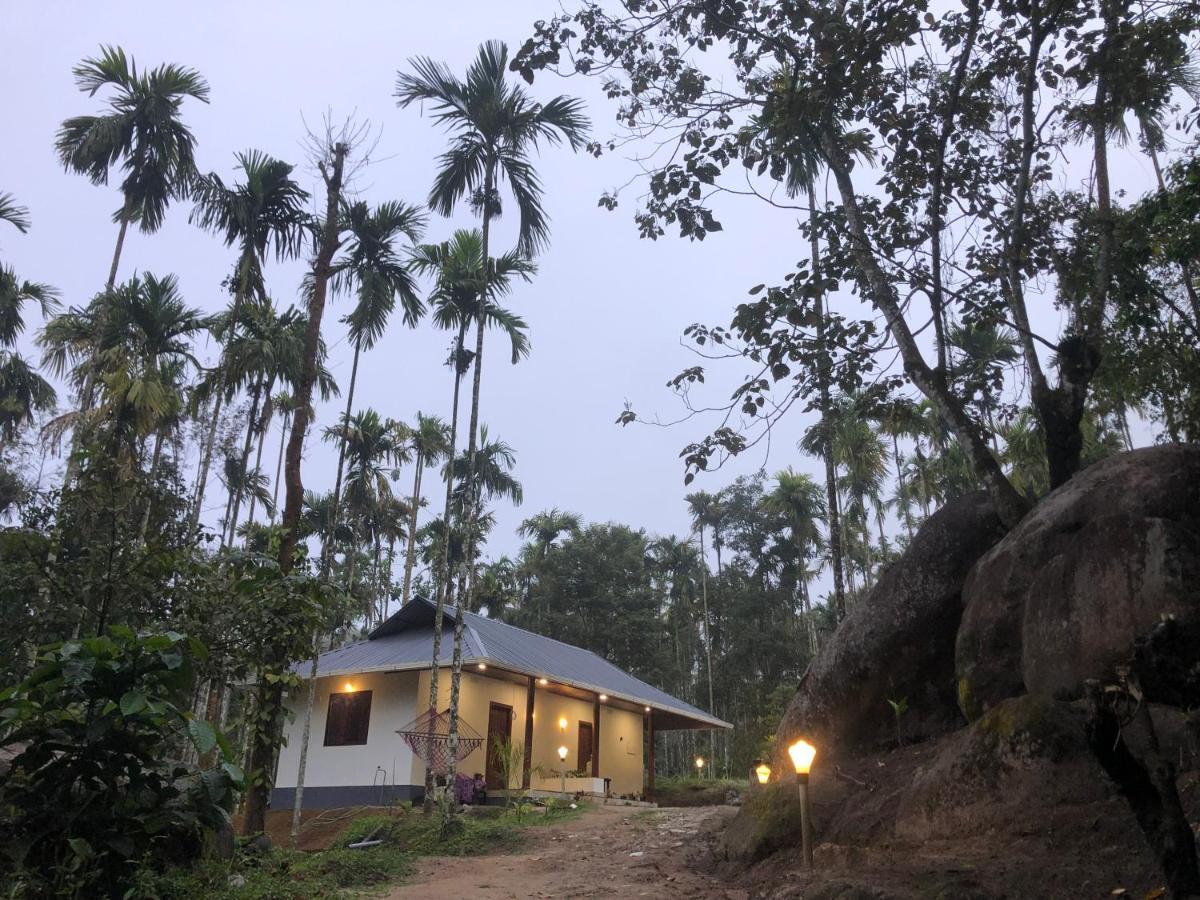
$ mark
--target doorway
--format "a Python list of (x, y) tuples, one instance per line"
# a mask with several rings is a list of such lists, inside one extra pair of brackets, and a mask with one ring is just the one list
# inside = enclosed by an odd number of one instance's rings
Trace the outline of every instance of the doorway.
[(486, 760), (485, 775), (486, 786), (490, 790), (506, 789), (509, 785), (503, 784), (502, 765), (496, 746), (497, 741), (506, 743), (510, 741), (513, 711), (511, 706), (492, 702), (489, 706), (489, 712), (485, 755)]
[(577, 760), (576, 770), (589, 776), (593, 751), (593, 727), (592, 722), (580, 721), (578, 731)]

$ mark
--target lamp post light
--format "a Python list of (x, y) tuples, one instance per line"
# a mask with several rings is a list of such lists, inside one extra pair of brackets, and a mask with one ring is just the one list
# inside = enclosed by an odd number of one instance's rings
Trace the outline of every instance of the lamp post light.
[(705, 764), (705, 759), (701, 756), (697, 756), (695, 760), (695, 765), (698, 773), (698, 777), (703, 778), (703, 771)]
[(565, 783), (565, 762), (568, 753), (568, 749), (564, 744), (558, 748), (558, 754), (560, 761), (561, 792), (565, 800), (566, 796)]
[(802, 850), (805, 868), (813, 870), (813, 854), (811, 828), (811, 819), (809, 795), (809, 775), (816, 752), (816, 748), (805, 740), (799, 739), (788, 748), (788, 752), (795, 768), (799, 785), (799, 793), (801, 809)]
[(760, 759), (756, 759), (753, 763), (752, 771), (757, 780), (760, 785), (766, 785), (769, 781), (771, 773), (771, 768), (766, 762)]

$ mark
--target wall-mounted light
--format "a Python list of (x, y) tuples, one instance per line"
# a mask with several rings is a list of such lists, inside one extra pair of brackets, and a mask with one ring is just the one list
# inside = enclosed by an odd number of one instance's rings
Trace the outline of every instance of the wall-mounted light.
[(568, 723), (566, 717), (560, 717), (558, 723), (560, 730), (565, 733)]
[(485, 663), (480, 662), (477, 665), (478, 670), (483, 671), (487, 669), (487, 667)]
[(650, 713), (651, 711), (651, 707), (647, 706), (644, 709), (645, 713)]
[(548, 679), (544, 678), (540, 678), (538, 681), (539, 685), (544, 686), (548, 685)]
[(356, 689), (352, 683), (348, 681), (345, 684), (345, 691), (349, 693), (353, 693)]
[(601, 702), (605, 702), (609, 699), (607, 695), (603, 693), (599, 695), (599, 701)]

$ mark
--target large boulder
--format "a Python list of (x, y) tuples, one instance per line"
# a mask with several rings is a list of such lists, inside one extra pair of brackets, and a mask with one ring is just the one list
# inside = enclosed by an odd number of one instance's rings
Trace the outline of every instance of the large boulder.
[(962, 724), (954, 692), (954, 645), (962, 612), (961, 589), (969, 569), (1005, 532), (984, 494), (980, 491), (948, 503), (921, 526), (905, 553), (886, 570), (866, 597), (852, 607), (836, 632), (820, 650), (806, 674), (777, 731), (776, 765), (785, 765), (784, 748), (798, 734), (821, 746), (823, 754), (867, 748), (895, 739), (895, 726), (888, 700), (907, 700), (908, 710), (901, 719), (906, 741), (940, 733)]
[(1174, 616), (1184, 625), (1200, 617), (1200, 446), (1159, 446), (1126, 453), (1098, 462), (1049, 495), (973, 567), (962, 593), (966, 606), (957, 640), (956, 663), (960, 709), (972, 721), (1003, 699), (1025, 693), (1072, 696), (1086, 678), (1099, 677), (1128, 657), (1135, 639), (1146, 634), (1165, 616)]

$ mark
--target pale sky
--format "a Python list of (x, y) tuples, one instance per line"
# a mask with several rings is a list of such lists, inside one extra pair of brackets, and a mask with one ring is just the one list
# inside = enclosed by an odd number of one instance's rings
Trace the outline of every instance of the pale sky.
[[(381, 133), (372, 164), (356, 183), (360, 196), (373, 203), (393, 199), (424, 202), (446, 137), (415, 107), (400, 111), (392, 96), (396, 74), (413, 55), (430, 55), (462, 73), (481, 41), (500, 37), (514, 51), (532, 31), (531, 22), (554, 15), (554, 0), (449, 0), (440, 4), (271, 2), (60, 4), (9, 0), (0, 15), (7, 41), (0, 63), (0, 113), (7, 129), (0, 145), (0, 186), (32, 210), (31, 233), (0, 232), (0, 255), (24, 278), (54, 283), (66, 304), (83, 305), (104, 284), (117, 231), (109, 218), (119, 202), (115, 183), (105, 189), (61, 169), (53, 150), (54, 135), (63, 118), (96, 111), (101, 104), (76, 90), (70, 68), (105, 43), (120, 45), (145, 68), (167, 61), (197, 68), (211, 84), (211, 104), (188, 101), (183, 115), (196, 134), (199, 168), (233, 179), (234, 152), (254, 147), (298, 165), (300, 179), (316, 195), (317, 179), (303, 167), (304, 121), (317, 125), (325, 112), (368, 120)], [(752, 284), (778, 281), (806, 251), (792, 213), (752, 200), (729, 200), (718, 207), (726, 231), (700, 243), (640, 240), (633, 222), (636, 187), (614, 213), (597, 207), (599, 194), (627, 182), (637, 168), (621, 155), (597, 159), (552, 147), (538, 160), (553, 234), (534, 283), (519, 286), (507, 303), (531, 325), (532, 357), (514, 368), (498, 340), (485, 360), (482, 420), (518, 451), (517, 475), (526, 489), (523, 508), (500, 505), (486, 556), (516, 552), (520, 519), (551, 506), (578, 512), (590, 521), (615, 521), (683, 536), (690, 527), (682, 495), (697, 488), (716, 491), (739, 473), (792, 466), (819, 475), (817, 465), (794, 450), (807, 421), (795, 413), (776, 430), (769, 459), (758, 449), (684, 489), (679, 450), (715, 425), (712, 418), (668, 429), (613, 424), (627, 398), (640, 413), (676, 417), (683, 409), (664, 385), (669, 377), (697, 360), (679, 341), (689, 323), (724, 324)], [(355, 406), (407, 421), (419, 410), (448, 417), (451, 383), (444, 361), (450, 337), (425, 323), (412, 332), (396, 321), (380, 345), (362, 359)], [(215, 312), (228, 301), (218, 284), (230, 269), (234, 251), (187, 222), (190, 204), (177, 204), (156, 236), (129, 232), (119, 278), (141, 271), (178, 274), (188, 303)], [(530, 90), (539, 99), (567, 92), (585, 98), (597, 137), (614, 133), (613, 110), (596, 81), (542, 76)], [(352, 355), (338, 319), (351, 305), (344, 297), (328, 308), (324, 327), (333, 371), (346, 389)], [(311, 436), (303, 471), (306, 488), (331, 488), (337, 453)], [(281, 306), (295, 301), (303, 264), (297, 261), (268, 269), (268, 290)], [(466, 211), (450, 221), (433, 215), (426, 240), (441, 240), (473, 221)], [(1140, 159), (1123, 153), (1115, 161), (1134, 182), (1145, 183), (1150, 169)], [(318, 428), (335, 422), (342, 403), (318, 408)], [(207, 493), (212, 521), (225, 501), (219, 483)], [(499, 224), (500, 245), (513, 239), (515, 222), (508, 218)], [(278, 423), (264, 453), (273, 472)], [(742, 372), (736, 363), (721, 367), (730, 383)], [(407, 495), (411, 475), (406, 469), (396, 490)], [(728, 391), (709, 388), (707, 400), (723, 401)], [(1058, 314), (1046, 309), (1034, 313), (1049, 324)]]

